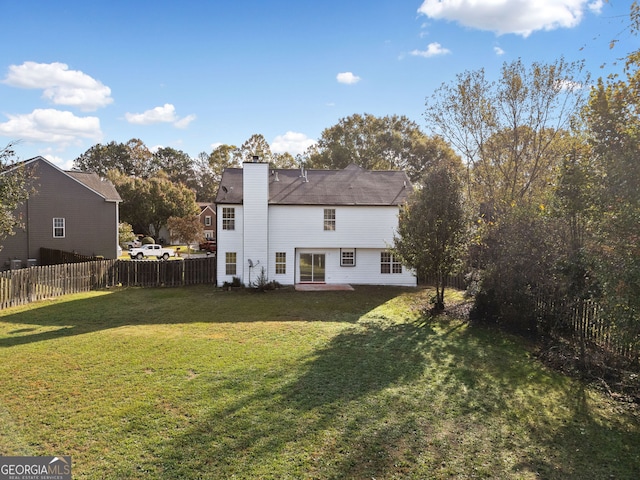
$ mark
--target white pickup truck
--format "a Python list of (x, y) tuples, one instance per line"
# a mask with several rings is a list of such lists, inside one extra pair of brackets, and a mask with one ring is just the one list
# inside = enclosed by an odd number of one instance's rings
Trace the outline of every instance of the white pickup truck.
[(162, 259), (166, 260), (170, 257), (176, 256), (176, 252), (172, 249), (164, 248), (160, 245), (156, 244), (147, 244), (137, 248), (133, 248), (129, 250), (129, 254), (132, 259), (141, 259), (147, 257), (155, 257), (158, 259)]

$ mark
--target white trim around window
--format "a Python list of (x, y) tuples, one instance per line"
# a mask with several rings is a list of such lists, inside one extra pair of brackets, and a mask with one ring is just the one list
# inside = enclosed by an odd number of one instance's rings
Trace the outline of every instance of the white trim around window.
[(356, 267), (356, 248), (340, 248), (340, 267)]
[(54, 217), (53, 220), (53, 238), (65, 238), (66, 231), (65, 224), (65, 218), (61, 217)]

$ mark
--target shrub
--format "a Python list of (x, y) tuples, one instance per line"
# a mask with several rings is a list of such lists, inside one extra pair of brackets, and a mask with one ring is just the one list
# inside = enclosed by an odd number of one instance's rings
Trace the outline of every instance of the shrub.
[(233, 277), (232, 278), (232, 282), (227, 282), (226, 280), (223, 284), (223, 289), (227, 289), (231, 287), (242, 287), (244, 286), (242, 282), (239, 277), (235, 276)]
[(269, 281), (266, 272), (266, 268), (262, 267), (258, 276), (251, 284), (251, 288), (252, 287), (259, 291), (265, 291), (272, 290), (282, 287), (279, 283), (275, 281)]

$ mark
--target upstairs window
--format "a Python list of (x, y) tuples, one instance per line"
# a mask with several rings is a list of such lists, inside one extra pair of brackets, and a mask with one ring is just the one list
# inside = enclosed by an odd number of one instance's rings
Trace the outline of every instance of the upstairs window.
[(324, 209), (324, 231), (336, 231), (336, 209)]
[(229, 207), (223, 207), (222, 214), (222, 230), (235, 230), (235, 208)]
[(56, 238), (65, 238), (65, 218), (61, 218), (59, 217), (57, 218), (53, 218), (53, 237)]
[(211, 226), (212, 224), (212, 217), (210, 216), (205, 216), (204, 226)]

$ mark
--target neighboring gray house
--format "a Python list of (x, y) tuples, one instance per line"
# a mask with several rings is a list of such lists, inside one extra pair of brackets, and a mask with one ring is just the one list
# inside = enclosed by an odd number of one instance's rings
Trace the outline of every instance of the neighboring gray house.
[(7, 269), (13, 261), (15, 268), (18, 259), (23, 267), (29, 264), (40, 264), (40, 248), (47, 248), (112, 259), (118, 257), (118, 232), (120, 196), (111, 182), (100, 178), (97, 174), (74, 171), (65, 171), (42, 157), (36, 157), (22, 163), (28, 168), (34, 169), (32, 183), (34, 190), (27, 201), (19, 207), (18, 212), (22, 219), (23, 227), (15, 229), (15, 234), (0, 241), (3, 248), (0, 252), (0, 269)]

